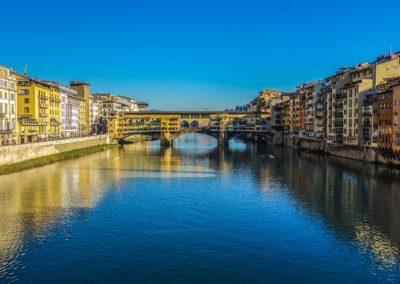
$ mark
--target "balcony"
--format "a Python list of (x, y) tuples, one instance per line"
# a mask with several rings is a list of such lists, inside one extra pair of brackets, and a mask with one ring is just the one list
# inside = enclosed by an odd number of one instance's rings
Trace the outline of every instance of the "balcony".
[(61, 123), (55, 120), (52, 120), (50, 123), (51, 126), (60, 126), (61, 124)]
[(48, 100), (48, 97), (44, 95), (39, 95), (39, 99), (44, 100)]
[(39, 107), (45, 109), (49, 108), (48, 107), (48, 105), (44, 104), (40, 104)]
[(0, 134), (11, 134), (14, 130), (15, 129), (0, 129)]
[(21, 120), (20, 123), (21, 126), (34, 126), (38, 125), (38, 122), (34, 120), (29, 120), (23, 119), (25, 120)]
[(39, 116), (42, 117), (48, 117), (48, 114), (46, 113), (39, 113)]
[(61, 103), (61, 100), (60, 99), (50, 98), (51, 103), (52, 102)]

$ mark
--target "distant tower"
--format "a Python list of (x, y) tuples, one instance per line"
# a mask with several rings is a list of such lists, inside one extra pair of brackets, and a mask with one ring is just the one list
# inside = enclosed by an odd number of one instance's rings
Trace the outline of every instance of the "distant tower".
[(24, 76), (27, 76), (28, 66), (29, 65), (25, 64), (24, 69)]
[(393, 54), (392, 50), (392, 46), (390, 44), (389, 49), (389, 56), (392, 58), (394, 54)]

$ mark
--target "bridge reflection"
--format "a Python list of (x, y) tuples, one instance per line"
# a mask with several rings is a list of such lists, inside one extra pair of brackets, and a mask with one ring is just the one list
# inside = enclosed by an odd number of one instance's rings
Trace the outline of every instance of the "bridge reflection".
[[(10, 262), (23, 252), (25, 242), (29, 239), (45, 240), (48, 234), (58, 227), (64, 226), (73, 215), (91, 215), (91, 209), (97, 207), (107, 192), (116, 191), (123, 180), (145, 178), (209, 178), (239, 174), (243, 171), (250, 173), (257, 186), (258, 194), (268, 196), (280, 191), (294, 199), (299, 210), (307, 210), (319, 217), (339, 238), (356, 240), (362, 249), (372, 253), (378, 261), (389, 267), (398, 264), (400, 241), (400, 183), (395, 173), (385, 168), (356, 162), (349, 163), (338, 158), (328, 158), (311, 154), (299, 153), (290, 149), (276, 148), (254, 144), (243, 144), (232, 142), (229, 148), (218, 147), (216, 142), (202, 136), (196, 137), (190, 149), (190, 137), (183, 137), (178, 140), (175, 148), (160, 148), (154, 143), (141, 143), (74, 160), (0, 177), (0, 273), (9, 268)], [(197, 147), (200, 139), (203, 147)], [(279, 183), (280, 187), (273, 186)]]

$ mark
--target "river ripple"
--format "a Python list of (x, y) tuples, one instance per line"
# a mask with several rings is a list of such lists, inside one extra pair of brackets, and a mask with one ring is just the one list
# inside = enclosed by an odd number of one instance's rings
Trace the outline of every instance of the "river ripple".
[(285, 282), (308, 283), (400, 282), (400, 179), (398, 173), (381, 167), (358, 162), (297, 152), (291, 149), (259, 146), (232, 141), (229, 149), (217, 149), (214, 139), (201, 135), (186, 135), (174, 142), (174, 149), (160, 149), (157, 142), (138, 144), (0, 177), (0, 282), (32, 282), (161, 283), (280, 283)]

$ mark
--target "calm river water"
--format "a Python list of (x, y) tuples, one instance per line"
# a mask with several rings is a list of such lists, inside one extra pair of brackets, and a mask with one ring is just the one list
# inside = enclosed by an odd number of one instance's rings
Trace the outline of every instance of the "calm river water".
[(357, 162), (302, 153), (289, 149), (259, 146), (232, 141), (229, 150), (217, 149), (214, 139), (200, 135), (186, 135), (176, 140), (173, 149), (160, 149), (157, 142), (137, 144), (43, 167), (0, 177), (0, 282), (117, 283), (348, 283), (362, 282), (366, 283), (400, 283), (400, 178), (397, 173), (387, 169)]

